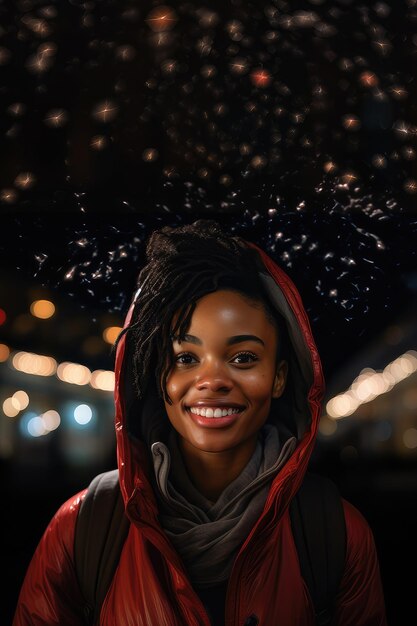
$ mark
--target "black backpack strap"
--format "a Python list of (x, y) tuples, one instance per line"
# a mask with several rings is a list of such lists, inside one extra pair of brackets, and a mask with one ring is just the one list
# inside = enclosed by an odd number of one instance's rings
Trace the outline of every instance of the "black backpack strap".
[(74, 551), (75, 567), (78, 581), (86, 603), (84, 612), (87, 624), (94, 624), (98, 619), (101, 607), (117, 566), (122, 548), (129, 528), (129, 522), (124, 512), (124, 505), (120, 490), (118, 476), (118, 469), (97, 475), (91, 482), (79, 509), (75, 531)]
[(301, 572), (310, 592), (316, 610), (316, 624), (320, 626), (326, 626), (331, 623), (334, 609), (334, 603), (344, 571), (346, 552), (346, 527), (342, 501), (337, 487), (329, 478), (307, 472), (301, 486), (290, 505), (290, 514), (292, 529), (300, 563)]

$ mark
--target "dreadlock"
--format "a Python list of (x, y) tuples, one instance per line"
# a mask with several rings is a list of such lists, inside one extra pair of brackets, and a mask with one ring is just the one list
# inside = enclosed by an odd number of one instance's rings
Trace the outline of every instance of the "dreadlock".
[[(210, 219), (199, 219), (191, 224), (178, 227), (165, 226), (153, 232), (146, 245), (146, 264), (139, 273), (137, 284), (139, 289), (130, 325), (121, 332), (114, 347), (116, 347), (122, 336), (127, 333), (133, 352), (134, 385), (139, 398), (143, 396), (151, 372), (155, 373), (158, 394), (168, 403), (173, 403), (166, 392), (166, 381), (174, 361), (172, 338), (175, 334), (182, 340), (188, 329), (198, 299), (211, 292), (225, 288), (238, 292), (252, 305), (263, 307), (269, 321), (276, 327), (280, 339), (277, 359), (284, 357), (286, 332), (283, 320), (271, 304), (257, 273), (254, 256), (257, 252), (247, 246), (242, 238), (225, 233), (217, 221)], [(178, 312), (175, 328), (171, 328), (173, 317)]]

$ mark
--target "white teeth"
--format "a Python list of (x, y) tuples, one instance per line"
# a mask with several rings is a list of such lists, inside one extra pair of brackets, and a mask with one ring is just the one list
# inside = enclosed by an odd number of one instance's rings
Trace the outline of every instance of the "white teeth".
[(219, 408), (204, 407), (200, 408), (194, 407), (190, 407), (190, 411), (194, 414), (206, 417), (207, 418), (211, 418), (216, 417), (214, 418), (224, 417), (231, 414), (240, 412), (240, 409), (230, 407), (225, 409)]

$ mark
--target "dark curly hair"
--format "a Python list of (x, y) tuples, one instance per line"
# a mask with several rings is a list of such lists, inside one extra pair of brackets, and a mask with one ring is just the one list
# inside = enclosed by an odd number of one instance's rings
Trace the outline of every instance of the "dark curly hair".
[[(165, 226), (153, 232), (146, 245), (146, 264), (139, 273), (137, 284), (140, 291), (137, 297), (130, 325), (121, 332), (115, 344), (114, 349), (123, 335), (127, 333), (132, 352), (135, 389), (139, 398), (143, 397), (150, 375), (154, 373), (159, 396), (167, 402), (172, 403), (166, 390), (166, 381), (174, 360), (171, 336), (178, 335), (180, 341), (186, 334), (198, 299), (211, 292), (226, 288), (237, 292), (254, 306), (263, 307), (268, 319), (278, 331), (279, 345), (277, 360), (285, 358), (287, 341), (284, 320), (270, 302), (258, 276), (255, 259), (258, 253), (248, 246), (243, 239), (225, 232), (217, 221), (210, 219), (199, 219), (191, 224), (175, 227)], [(178, 316), (175, 328), (171, 329), (173, 317), (178, 310)]]

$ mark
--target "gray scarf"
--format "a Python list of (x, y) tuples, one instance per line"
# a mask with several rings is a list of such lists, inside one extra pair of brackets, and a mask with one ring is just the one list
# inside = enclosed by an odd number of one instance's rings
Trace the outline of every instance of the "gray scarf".
[[(161, 442), (154, 442), (151, 447), (155, 474), (157, 485), (156, 496), (160, 510), (159, 521), (182, 559), (193, 583), (200, 587), (209, 587), (229, 579), (234, 560), (241, 545), (246, 538), (262, 512), (273, 479), (295, 449), (297, 442), (296, 437), (290, 437), (280, 449), (279, 435), (276, 427), (266, 423), (260, 432), (253, 455), (239, 476), (223, 490), (217, 501), (213, 503), (202, 495), (192, 483), (185, 467), (174, 429), (170, 431), (168, 446)], [(169, 472), (180, 487), (180, 492), (175, 488)]]

